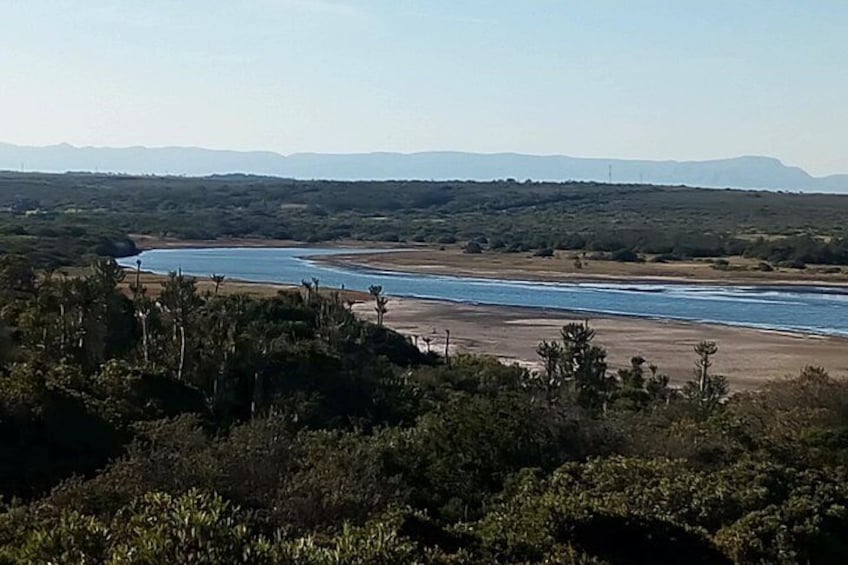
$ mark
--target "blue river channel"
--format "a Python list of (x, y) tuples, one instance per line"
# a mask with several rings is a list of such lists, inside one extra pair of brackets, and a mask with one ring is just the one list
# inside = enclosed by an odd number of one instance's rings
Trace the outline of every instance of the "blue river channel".
[(143, 270), (159, 273), (181, 270), (185, 275), (206, 276), (214, 273), (238, 280), (295, 284), (316, 276), (323, 286), (363, 290), (374, 284), (382, 285), (385, 293), (391, 296), (413, 297), (485, 304), (529, 307), (715, 323), (808, 333), (848, 336), (848, 290), (813, 286), (740, 286), (672, 284), (584, 283), (555, 283), (428, 275), (336, 267), (312, 261), (307, 258), (337, 254), (372, 253), (382, 251), (377, 249), (267, 248), (153, 249), (118, 261), (124, 266), (135, 267), (137, 258), (141, 260)]

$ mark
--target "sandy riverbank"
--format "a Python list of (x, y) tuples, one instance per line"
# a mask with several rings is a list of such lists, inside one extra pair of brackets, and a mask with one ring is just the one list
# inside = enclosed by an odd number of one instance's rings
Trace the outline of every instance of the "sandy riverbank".
[[(419, 343), (423, 348), (422, 336), (432, 336), (432, 349), (442, 351), (444, 347), (444, 330), (449, 328), (454, 351), (492, 355), (509, 362), (516, 361), (525, 366), (539, 367), (535, 349), (541, 339), (556, 339), (564, 323), (587, 319), (597, 333), (596, 342), (607, 349), (610, 366), (616, 368), (627, 366), (631, 357), (638, 354), (655, 364), (678, 385), (691, 378), (695, 357), (692, 347), (702, 340), (714, 340), (720, 346), (713, 370), (727, 376), (735, 390), (756, 388), (767, 380), (796, 374), (807, 364), (824, 366), (832, 375), (848, 376), (848, 340), (834, 337), (812, 336), (728, 326), (613, 316), (578, 314), (527, 308), (458, 304), (448, 302), (397, 298), (390, 301), (385, 324), (407, 335), (419, 337)], [(371, 302), (362, 302), (353, 308), (366, 319), (374, 316)]]
[(848, 288), (848, 274), (841, 272), (826, 272), (828, 267), (812, 266), (805, 270), (781, 268), (766, 272), (756, 270), (757, 261), (741, 257), (727, 258), (729, 269), (716, 269), (709, 260), (676, 261), (665, 263), (639, 262), (620, 262), (603, 260), (581, 259), (578, 269), (573, 252), (557, 252), (554, 257), (544, 258), (525, 253), (496, 253), (468, 254), (456, 247), (442, 249), (428, 248), (399, 250), (389, 253), (322, 256), (317, 261), (342, 267), (365, 268), (387, 271), (397, 271), (436, 275), (469, 276), (482, 278), (561, 282), (612, 282), (676, 284), (771, 285), (779, 286), (798, 285), (818, 285)]

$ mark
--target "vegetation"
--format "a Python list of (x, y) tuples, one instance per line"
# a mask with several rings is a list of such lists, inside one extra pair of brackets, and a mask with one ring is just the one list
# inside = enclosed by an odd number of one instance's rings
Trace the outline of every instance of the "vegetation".
[[(848, 552), (848, 385), (815, 368), (752, 392), (728, 397), (723, 379), (710, 370), (718, 346), (705, 341), (693, 351), (693, 379), (683, 390), (670, 389), (660, 369), (639, 356), (616, 374), (607, 369), (607, 354), (585, 323), (564, 326), (560, 339), (538, 346), (546, 370), (534, 373), (487, 358), (426, 354), (386, 327), (357, 320), (347, 302), (312, 279), (298, 290), (263, 299), (217, 292), (227, 280), (200, 294), (193, 280), (174, 272), (160, 289), (146, 289), (130, 275), (130, 291), (117, 290), (124, 273), (112, 261), (98, 261), (81, 277), (34, 271), (26, 259), (5, 255), (0, 266), (0, 487), (4, 501), (0, 518), (0, 563), (220, 563), (576, 563), (843, 563)], [(392, 316), (381, 287), (370, 292), (379, 315)]]
[(85, 255), (118, 256), (134, 254), (135, 249), (127, 234), (144, 234), (181, 239), (265, 238), (323, 242), (348, 239), (382, 242), (426, 242), (442, 245), (462, 243), (468, 252), (535, 252), (540, 256), (551, 256), (558, 249), (581, 250), (622, 261), (636, 261), (649, 254), (662, 260), (744, 254), (778, 266), (800, 267), (806, 264), (848, 264), (848, 243), (844, 220), (848, 207), (848, 196), (586, 183), (492, 182), (354, 182), (310, 181), (232, 175), (201, 178), (119, 176), (75, 173), (56, 175), (0, 172), (0, 253), (27, 253), (38, 265), (53, 266), (90, 261)]
[[(309, 279), (296, 291), (261, 299), (219, 291), (229, 283), (217, 274), (209, 291), (199, 292), (193, 279), (172, 272), (161, 288), (145, 288), (134, 273), (120, 289), (126, 274), (107, 258), (135, 253), (129, 234), (201, 239), (249, 237), (319, 241), (349, 239), (457, 244), (470, 254), (522, 251), (544, 258), (575, 249), (575, 268), (596, 257), (635, 261), (717, 256), (713, 268), (728, 269), (721, 255), (742, 253), (762, 261), (758, 268), (848, 263), (846, 197), (585, 183), (431, 182), (344, 183), (229, 176), (198, 179), (77, 174), (57, 175), (2, 173), (0, 188), (0, 563), (256, 563), (680, 563), (843, 563), (848, 553), (848, 385), (815, 368), (750, 393), (729, 396), (726, 381), (710, 369), (719, 346), (705, 341), (693, 349), (693, 380), (674, 390), (660, 368), (636, 355), (625, 370), (609, 371), (606, 353), (587, 324), (567, 324), (558, 340), (538, 344), (544, 370), (533, 372), (492, 359), (449, 354), (450, 328), (445, 328), (445, 358), (433, 352), (427, 335), (422, 350), (384, 325), (394, 307), (380, 285), (368, 289), (378, 323), (359, 321), (345, 298)], [(53, 268), (69, 264), (90, 265), (84, 273), (69, 277)]]

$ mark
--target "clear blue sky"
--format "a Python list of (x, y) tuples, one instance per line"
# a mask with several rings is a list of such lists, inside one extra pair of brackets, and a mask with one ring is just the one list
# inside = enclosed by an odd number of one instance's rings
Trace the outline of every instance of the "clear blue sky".
[(848, 170), (848, 0), (441, 0), (419, 1), (387, 0), (0, 0), (0, 141), (38, 145), (66, 142), (79, 145), (179, 145), (300, 152), (410, 151), (444, 149), (660, 159), (702, 159), (750, 154), (771, 155), (820, 175)]

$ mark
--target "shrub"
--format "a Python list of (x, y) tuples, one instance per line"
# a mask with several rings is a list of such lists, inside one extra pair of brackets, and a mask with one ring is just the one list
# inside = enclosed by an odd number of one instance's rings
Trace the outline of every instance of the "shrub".
[(712, 268), (716, 270), (726, 271), (730, 269), (730, 264), (728, 260), (724, 259), (714, 259), (711, 263)]
[(481, 245), (476, 241), (470, 241), (464, 246), (463, 252), (469, 254), (480, 254), (483, 250)]
[(796, 259), (791, 260), (781, 261), (778, 264), (779, 267), (797, 269), (801, 270), (806, 269), (806, 265), (803, 260)]
[(611, 260), (619, 262), (638, 262), (640, 259), (639, 255), (630, 249), (624, 248), (612, 252), (610, 256)]

